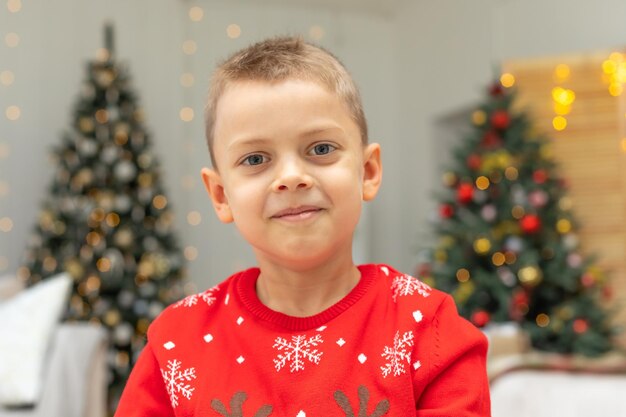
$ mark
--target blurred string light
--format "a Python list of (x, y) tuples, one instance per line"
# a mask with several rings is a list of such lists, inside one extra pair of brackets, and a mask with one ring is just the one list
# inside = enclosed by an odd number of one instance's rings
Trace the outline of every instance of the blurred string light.
[(11, 121), (16, 121), (20, 118), (21, 114), (21, 110), (18, 106), (14, 105), (10, 105), (12, 106), (8, 106), (5, 112), (6, 118), (10, 120)]
[(196, 226), (200, 224), (202, 219), (201, 214), (197, 211), (192, 211), (188, 213), (187, 217), (187, 221), (190, 225), (195, 226)]
[(551, 93), (555, 115), (552, 121), (553, 128), (557, 131), (563, 131), (567, 126), (567, 120), (565, 116), (571, 112), (573, 104), (576, 98), (575, 92), (573, 90), (565, 88), (557, 84), (561, 84), (569, 80), (571, 71), (568, 65), (564, 64), (560, 64), (555, 67), (553, 74), (553, 78), (557, 85), (552, 89)]
[(320, 26), (318, 25), (314, 25), (310, 27), (309, 31), (309, 35), (311, 39), (318, 41), (322, 39), (324, 37), (325, 33), (324, 29)]
[(19, 35), (13, 32), (12, 32), (5, 34), (5, 42), (8, 47), (13, 48), (17, 47), (20, 43), (20, 39)]
[(240, 37), (241, 35), (241, 28), (238, 24), (232, 23), (227, 26), (226, 31), (228, 37), (232, 39), (236, 39)]
[(0, 84), (7, 86), (8, 86), (12, 85), (15, 79), (14, 73), (12, 71), (8, 70), (3, 70), (5, 71), (0, 72)]
[(187, 260), (192, 261), (196, 259), (198, 255), (198, 251), (196, 247), (192, 246), (186, 246), (184, 250), (184, 256)]
[(626, 83), (626, 60), (623, 53), (618, 52), (612, 52), (608, 59), (604, 61), (602, 65), (603, 75), (603, 79), (608, 86), (609, 95), (616, 97), (620, 96), (623, 91), (623, 84)]
[(191, 21), (195, 22), (199, 22), (203, 19), (204, 15), (204, 12), (202, 8), (198, 6), (194, 6), (189, 9), (188, 15)]
[(16, 13), (20, 11), (22, 6), (21, 0), (8, 0), (7, 3), (7, 7), (8, 11), (12, 13)]
[(500, 80), (501, 85), (506, 88), (510, 88), (514, 86), (516, 81), (514, 75), (510, 73), (506, 72), (501, 75)]

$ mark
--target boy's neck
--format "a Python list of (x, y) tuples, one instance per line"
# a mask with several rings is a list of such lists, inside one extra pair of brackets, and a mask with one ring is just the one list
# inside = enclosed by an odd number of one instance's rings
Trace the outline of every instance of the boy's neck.
[(360, 279), (360, 272), (353, 262), (351, 256), (346, 259), (337, 259), (333, 262), (327, 262), (317, 267), (304, 270), (295, 270), (269, 262), (260, 262), (261, 272), (256, 284), (256, 292), (259, 299), (264, 305), (273, 310), (294, 317), (306, 317), (315, 315), (325, 310), (341, 300), (356, 286)]

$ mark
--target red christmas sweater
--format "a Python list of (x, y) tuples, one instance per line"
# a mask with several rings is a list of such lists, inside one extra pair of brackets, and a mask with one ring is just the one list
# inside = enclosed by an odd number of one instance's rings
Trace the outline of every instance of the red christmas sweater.
[(235, 274), (219, 285), (199, 294), (189, 296), (168, 308), (153, 322), (148, 332), (148, 342), (133, 369), (117, 409), (116, 417), (150, 416), (301, 417), (385, 416), (394, 417), (465, 417), (490, 416), (490, 401), (485, 359), (487, 347), (486, 337), (470, 323), (459, 316), (451, 297), (385, 265), (358, 266), (362, 276), (356, 287), (339, 302), (317, 315), (301, 318), (284, 315), (265, 307), (256, 296), (255, 285), (260, 270), (254, 268)]

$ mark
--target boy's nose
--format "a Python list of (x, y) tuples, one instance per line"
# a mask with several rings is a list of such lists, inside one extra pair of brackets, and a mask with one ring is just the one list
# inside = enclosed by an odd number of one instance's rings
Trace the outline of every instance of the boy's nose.
[(294, 191), (300, 189), (307, 189), (311, 187), (313, 181), (310, 175), (305, 172), (304, 168), (298, 162), (288, 162), (283, 164), (282, 164), (272, 185), (273, 191)]

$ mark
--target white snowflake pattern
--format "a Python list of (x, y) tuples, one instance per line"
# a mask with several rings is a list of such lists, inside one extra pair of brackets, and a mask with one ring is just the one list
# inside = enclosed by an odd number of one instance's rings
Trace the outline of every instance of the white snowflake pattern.
[(277, 336), (273, 348), (285, 353), (279, 353), (274, 361), (277, 372), (281, 370), (289, 362), (291, 372), (296, 372), (304, 369), (304, 361), (305, 359), (314, 364), (319, 364), (323, 352), (320, 352), (316, 349), (311, 349), (323, 343), (322, 335), (318, 334), (307, 339), (305, 335), (297, 335), (292, 337), (290, 342), (283, 338)]
[(170, 397), (170, 400), (173, 408), (177, 407), (179, 398), (178, 394), (182, 394), (185, 398), (190, 399), (195, 388), (190, 385), (185, 383), (186, 382), (196, 379), (195, 368), (188, 368), (180, 372), (181, 362), (177, 360), (168, 360), (167, 371), (162, 369), (161, 368), (161, 373), (166, 385), (166, 389)]
[(399, 331), (397, 331), (394, 337), (393, 347), (385, 346), (381, 356), (384, 357), (387, 362), (381, 369), (384, 379), (391, 374), (394, 376), (400, 376), (406, 372), (404, 362), (410, 363), (411, 357), (411, 349), (413, 345), (414, 334), (410, 331), (405, 332), (400, 339)]
[(394, 278), (391, 288), (393, 292), (393, 300), (396, 301), (398, 296), (405, 296), (412, 295), (416, 292), (424, 297), (428, 297), (432, 291), (431, 287), (416, 278), (406, 274), (400, 274)]
[(197, 304), (199, 300), (203, 300), (206, 304), (210, 306), (216, 301), (215, 292), (219, 291), (219, 287), (213, 287), (203, 292), (190, 295), (179, 301), (172, 308), (185, 307), (191, 307)]

